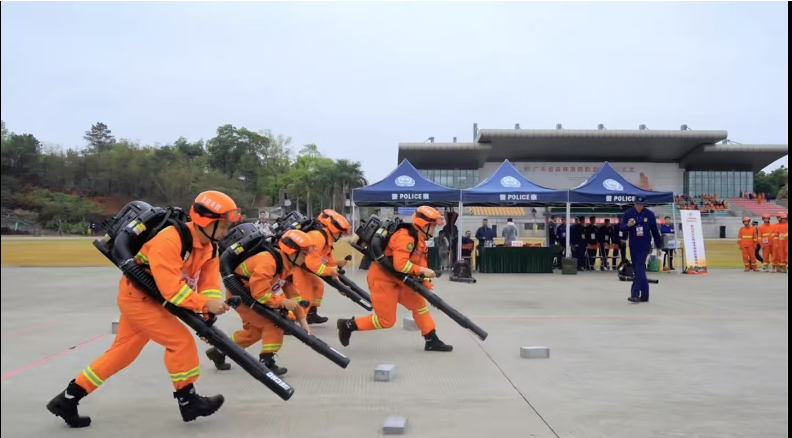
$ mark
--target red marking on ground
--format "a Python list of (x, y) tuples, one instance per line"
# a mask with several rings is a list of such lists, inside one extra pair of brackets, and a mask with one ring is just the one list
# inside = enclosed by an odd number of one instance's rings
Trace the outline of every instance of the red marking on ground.
[(53, 326), (73, 319), (73, 317), (67, 317), (65, 318), (57, 319), (55, 320), (24, 328), (4, 334), (2, 335), (2, 339), (12, 338), (28, 332), (45, 328)]
[(104, 334), (82, 342), (70, 348), (58, 353), (46, 357), (26, 366), (5, 374), (0, 377), (0, 381), (4, 381), (10, 378), (57, 358), (65, 355), (74, 350), (97, 341), (110, 335), (111, 334)]

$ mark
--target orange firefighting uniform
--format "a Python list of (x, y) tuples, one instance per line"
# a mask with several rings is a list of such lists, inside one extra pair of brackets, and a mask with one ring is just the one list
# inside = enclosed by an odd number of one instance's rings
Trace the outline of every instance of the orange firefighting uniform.
[(784, 268), (788, 266), (788, 223), (779, 223), (775, 225), (774, 245), (773, 250), (774, 256), (773, 263), (778, 268)]
[(332, 254), (333, 250), (333, 245), (335, 242), (331, 233), (327, 233), (327, 239), (321, 231), (314, 230), (307, 233), (318, 249), (313, 253), (309, 254), (305, 259), (305, 266), (294, 270), (294, 284), (300, 292), (304, 300), (310, 301), (312, 307), (319, 307), (322, 305), (324, 292), (324, 281), (316, 276), (329, 276), (337, 266)]
[[(285, 256), (281, 253), (283, 261), (283, 269), (280, 275), (276, 275), (276, 262), (271, 253), (265, 251), (250, 257), (237, 268), (235, 272), (247, 278), (244, 282), (249, 289), (252, 297), (262, 304), (272, 307), (279, 307), (284, 298), (288, 298), (299, 302), (303, 300), (298, 290), (289, 278), (294, 273), (294, 268)], [(284, 337), (283, 330), (277, 327), (274, 322), (258, 314), (247, 306), (241, 306), (236, 309), (243, 322), (243, 329), (235, 332), (231, 337), (234, 342), (242, 348), (246, 348), (261, 340), (262, 343), (261, 353), (265, 354), (278, 352), (282, 346)], [(302, 319), (305, 315), (299, 306), (295, 312), (297, 318)], [(228, 292), (227, 298), (234, 296)]]
[(767, 268), (774, 263), (775, 257), (773, 253), (774, 245), (774, 235), (776, 230), (775, 225), (762, 223), (759, 227), (758, 237), (762, 250), (762, 256), (764, 260), (764, 268)]
[[(425, 299), (388, 272), (377, 263), (372, 263), (367, 279), (372, 298), (372, 305), (376, 314), (356, 319), (356, 325), (360, 331), (379, 330), (393, 327), (397, 320), (397, 303), (412, 311), (414, 320), (424, 336), (432, 332), (436, 326)], [(428, 267), (427, 258), (428, 252), (424, 236), (419, 232), (416, 249), (414, 246), (414, 241), (406, 229), (400, 229), (393, 234), (385, 251), (385, 256), (392, 257), (395, 270), (406, 274), (417, 275), (421, 273), (421, 267)], [(423, 283), (431, 290), (433, 286), (428, 282)]]
[[(106, 380), (132, 363), (151, 339), (165, 348), (165, 364), (173, 384), (177, 391), (198, 380), (200, 373), (198, 350), (193, 336), (186, 326), (172, 314), (135, 286), (125, 275), (120, 281), (118, 304), (121, 312), (116, 339), (111, 347), (76, 378), (76, 383), (90, 393), (103, 384)], [(209, 298), (222, 299), (219, 259), (213, 256), (213, 246), (201, 244), (193, 223), (189, 221), (188, 226), (193, 237), (193, 250), (185, 263), (181, 255), (182, 243), (178, 231), (172, 227), (166, 228), (143, 246), (135, 258), (137, 262), (148, 266), (163, 297), (172, 304), (198, 312), (205, 312), (205, 305)]]
[(757, 231), (755, 227), (751, 226), (744, 226), (739, 232), (739, 241), (738, 243), (742, 251), (744, 264), (746, 270), (753, 270), (757, 269), (757, 261), (755, 253), (757, 241)]

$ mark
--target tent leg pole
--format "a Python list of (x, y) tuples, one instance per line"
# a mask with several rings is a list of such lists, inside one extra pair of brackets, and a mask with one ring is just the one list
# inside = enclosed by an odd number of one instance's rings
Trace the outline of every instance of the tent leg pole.
[[(354, 236), (355, 226), (356, 222), (354, 197), (354, 190), (351, 195), (351, 212), (352, 226), (351, 224), (352, 230), (352, 236)], [(356, 261), (357, 257), (356, 253), (358, 252), (352, 249), (352, 260), (353, 270), (352, 268), (353, 273), (357, 273), (357, 265)]]
[(462, 260), (462, 240), (461, 227), (463, 216), (463, 204), (460, 200), (459, 207), (459, 213), (456, 224), (457, 232), (457, 260), (460, 261)]
[(571, 249), (571, 238), (570, 233), (571, 225), (570, 227), (571, 219), (571, 203), (567, 201), (566, 218), (567, 218), (566, 223), (566, 258), (572, 258)]
[(681, 264), (680, 262), (684, 263), (684, 256), (683, 252), (679, 250), (679, 242), (677, 234), (678, 225), (676, 221), (677, 208), (676, 207), (676, 201), (672, 205), (672, 211), (674, 226), (674, 237), (676, 244), (675, 251), (679, 251), (679, 256), (677, 262), (677, 270), (676, 268), (677, 275), (681, 275)]

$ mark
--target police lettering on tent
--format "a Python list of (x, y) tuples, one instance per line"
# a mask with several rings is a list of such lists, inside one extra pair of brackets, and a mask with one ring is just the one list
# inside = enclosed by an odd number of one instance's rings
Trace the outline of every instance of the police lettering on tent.
[(636, 199), (636, 196), (622, 196), (618, 195), (614, 196), (612, 195), (608, 195), (604, 198), (606, 198), (606, 202), (627, 203), (634, 203)]
[(394, 193), (391, 195), (393, 201), (412, 201), (417, 200), (419, 201), (424, 200), (422, 201), (430, 200), (430, 193)]
[(500, 194), (498, 198), (502, 201), (511, 201), (515, 202), (520, 201), (538, 201), (538, 195), (534, 194)]

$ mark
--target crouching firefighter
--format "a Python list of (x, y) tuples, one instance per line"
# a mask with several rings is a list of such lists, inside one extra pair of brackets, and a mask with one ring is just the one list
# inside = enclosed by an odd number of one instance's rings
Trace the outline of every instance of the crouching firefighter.
[[(230, 197), (220, 192), (210, 191), (199, 194), (190, 211), (191, 221), (174, 223), (158, 232), (145, 225), (143, 219), (123, 223), (134, 213), (157, 211), (143, 202), (130, 203), (106, 228), (108, 232), (104, 239), (115, 239), (111, 254), (116, 255), (123, 243), (138, 236), (150, 238), (144, 243), (122, 257), (126, 260), (120, 266), (125, 273), (119, 284), (118, 304), (121, 314), (116, 338), (110, 349), (83, 370), (68, 386), (47, 405), (48, 410), (65, 421), (69, 426), (77, 428), (90, 426), (91, 418), (78, 415), (78, 405), (80, 401), (134, 361), (149, 342), (153, 341), (165, 347), (165, 365), (169, 372), (183, 420), (187, 422), (215, 413), (224, 403), (223, 395), (205, 397), (197, 395), (194, 386), (200, 375), (199, 356), (194, 337), (176, 315), (190, 315), (182, 318), (194, 327), (203, 325), (206, 330), (198, 333), (208, 338), (215, 329), (203, 324), (204, 319), (195, 313), (219, 315), (225, 313), (229, 308), (222, 298), (219, 266), (215, 244), (225, 236), (230, 225), (241, 219), (240, 211)], [(158, 290), (164, 302), (160, 303), (142, 289), (140, 282), (133, 281), (130, 272), (151, 272), (145, 275), (157, 284), (148, 289)], [(188, 250), (184, 244), (192, 245)]]
[[(453, 347), (442, 342), (436, 334), (436, 327), (425, 298), (406, 285), (384, 267), (381, 260), (371, 265), (368, 277), (368, 282), (375, 314), (364, 317), (338, 320), (337, 325), (340, 342), (345, 347), (349, 345), (351, 336), (354, 331), (365, 331), (387, 329), (395, 326), (397, 318), (397, 303), (412, 311), (415, 321), (425, 339), (425, 351), (451, 352)], [(395, 270), (401, 273), (430, 279), (436, 277), (435, 271), (428, 269), (426, 241), (433, 236), (439, 226), (443, 225), (442, 214), (432, 207), (424, 206), (418, 208), (412, 217), (412, 223), (401, 224), (395, 232), (388, 237), (383, 254), (390, 262)], [(425, 281), (424, 286), (431, 290), (431, 282)]]
[(304, 298), (309, 301), (311, 305), (308, 313), (307, 320), (309, 324), (322, 324), (327, 322), (329, 318), (318, 315), (318, 309), (322, 304), (324, 293), (324, 282), (318, 277), (328, 277), (339, 278), (338, 269), (343, 269), (347, 262), (342, 259), (333, 259), (333, 246), (342, 236), (351, 234), (351, 228), (346, 218), (333, 210), (327, 209), (318, 216), (318, 221), (322, 226), (318, 229), (312, 229), (307, 232), (312, 241), (316, 243), (317, 251), (306, 256), (304, 266), (295, 270), (294, 275), (294, 282)]
[[(306, 233), (298, 230), (288, 230), (277, 242), (277, 249), (272, 245), (261, 246), (262, 250), (241, 261), (235, 268), (234, 273), (242, 278), (244, 286), (248, 289), (251, 297), (259, 303), (272, 308), (282, 308), (294, 313), (299, 323), (306, 332), (310, 333), (305, 313), (300, 303), (303, 299), (291, 279), (296, 267), (304, 263), (306, 257), (315, 250), (316, 245)], [(257, 313), (248, 306), (237, 306), (236, 310), (242, 319), (243, 328), (232, 335), (232, 340), (243, 349), (262, 341), (260, 362), (278, 376), (287, 374), (287, 369), (275, 364), (275, 354), (281, 349), (284, 338), (284, 330), (272, 321)], [(205, 353), (220, 371), (230, 369), (223, 352), (216, 348), (211, 348)], [(232, 238), (236, 233), (252, 235), (258, 231), (254, 224), (244, 224), (232, 231)], [(239, 248), (241, 255), (243, 248), (233, 246), (234, 242), (230, 242), (227, 249), (224, 241), (221, 247), (224, 255)], [(234, 296), (231, 290), (231, 284), (227, 282), (229, 298)]]

